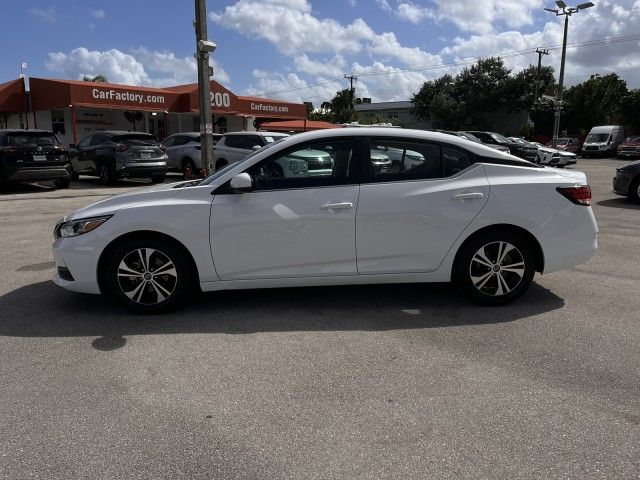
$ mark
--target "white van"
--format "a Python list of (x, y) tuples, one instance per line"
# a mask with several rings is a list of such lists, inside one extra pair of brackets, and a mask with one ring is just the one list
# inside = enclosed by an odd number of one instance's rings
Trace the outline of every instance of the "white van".
[(582, 155), (585, 159), (589, 156), (615, 156), (616, 154), (618, 145), (624, 140), (624, 130), (623, 126), (615, 125), (607, 126), (596, 126), (591, 129), (582, 146)]

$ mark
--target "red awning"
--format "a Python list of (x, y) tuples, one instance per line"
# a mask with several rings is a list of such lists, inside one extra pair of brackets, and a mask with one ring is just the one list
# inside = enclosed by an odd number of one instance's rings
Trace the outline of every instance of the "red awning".
[(276, 131), (289, 132), (287, 131), (299, 132), (316, 130), (338, 128), (342, 127), (325, 121), (301, 120), (292, 120), (290, 121), (285, 121), (267, 122), (260, 125), (260, 130), (271, 131)]
[(238, 109), (240, 114), (250, 116), (268, 118), (299, 119), (304, 119), (307, 115), (306, 105), (293, 103), (277, 100), (266, 99), (258, 97), (239, 96), (238, 99)]
[(5, 113), (22, 113), (27, 112), (27, 104), (25, 90), (24, 80), (20, 78), (15, 80), (0, 84), (0, 112)]

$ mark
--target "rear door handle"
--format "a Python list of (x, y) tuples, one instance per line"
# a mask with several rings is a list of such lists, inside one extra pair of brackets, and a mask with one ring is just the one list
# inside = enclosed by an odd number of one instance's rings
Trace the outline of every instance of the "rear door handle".
[(335, 203), (328, 203), (324, 204), (319, 207), (322, 210), (333, 211), (331, 210), (349, 209), (353, 207), (353, 203), (351, 202), (337, 202)]
[(480, 192), (470, 192), (466, 193), (460, 193), (452, 196), (451, 198), (455, 200), (469, 200), (482, 199), (484, 196), (484, 194)]

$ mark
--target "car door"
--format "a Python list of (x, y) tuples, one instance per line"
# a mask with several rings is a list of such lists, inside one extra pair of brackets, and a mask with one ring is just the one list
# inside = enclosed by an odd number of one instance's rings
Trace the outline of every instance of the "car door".
[[(222, 280), (232, 280), (349, 275), (357, 275), (355, 244), (355, 220), (359, 188), (358, 181), (359, 173), (360, 141), (356, 138), (339, 137), (303, 143), (272, 155), (246, 170), (253, 180), (253, 191), (246, 193), (235, 193), (224, 185), (215, 193), (211, 211), (210, 229), (212, 254), (217, 273)], [(322, 175), (310, 171), (304, 158), (309, 156), (306, 151), (321, 151), (330, 153), (334, 165)]]
[(88, 165), (88, 150), (91, 144), (93, 134), (84, 137), (80, 140), (73, 151), (71, 156), (72, 160), (72, 166), (75, 172), (85, 172), (89, 170)]
[(98, 154), (102, 147), (110, 138), (109, 136), (104, 134), (97, 133), (92, 136), (91, 142), (89, 146), (83, 150), (84, 157), (83, 162), (86, 167), (85, 171), (98, 173)]
[(181, 136), (179, 135), (172, 135), (164, 140), (161, 144), (165, 149), (167, 156), (167, 165), (169, 169), (176, 169), (180, 165), (176, 161), (178, 147), (176, 146), (176, 142), (178, 142)]
[[(359, 274), (428, 272), (436, 270), (457, 238), (481, 210), (488, 200), (489, 186), (483, 167), (473, 163), (473, 153), (445, 144), (432, 143), (420, 140), (385, 137), (371, 138), (369, 148), (365, 147), (363, 178), (360, 191), (356, 224), (357, 264)], [(405, 158), (411, 158), (411, 162), (403, 161), (400, 171), (375, 169), (367, 154), (378, 149), (391, 149), (402, 150)]]

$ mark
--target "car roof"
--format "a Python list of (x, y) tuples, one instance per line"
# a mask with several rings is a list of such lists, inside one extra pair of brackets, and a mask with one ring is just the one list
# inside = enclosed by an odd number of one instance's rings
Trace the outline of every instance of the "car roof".
[(130, 131), (126, 131), (122, 130), (121, 131), (115, 130), (107, 130), (105, 131), (98, 131), (90, 133), (92, 134), (101, 134), (114, 136), (127, 135), (145, 135), (154, 137), (153, 136), (153, 135), (147, 132)]
[(273, 135), (277, 136), (281, 136), (285, 137), (290, 135), (289, 134), (282, 132), (257, 131), (241, 131), (239, 132), (228, 132), (222, 135), (225, 136), (234, 136), (238, 135), (239, 136), (246, 135), (273, 136)]

